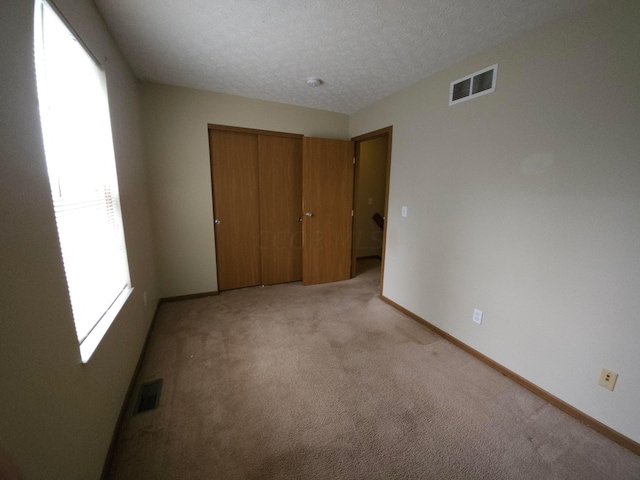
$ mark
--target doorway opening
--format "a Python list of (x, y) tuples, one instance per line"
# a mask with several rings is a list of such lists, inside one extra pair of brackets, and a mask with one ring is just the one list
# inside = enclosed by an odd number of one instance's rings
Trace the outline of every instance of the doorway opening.
[(386, 235), (386, 220), (388, 208), (388, 200), (391, 154), (392, 132), (393, 127), (389, 126), (354, 138), (356, 162), (354, 196), (353, 238), (352, 255), (352, 277), (362, 272), (358, 271), (363, 259), (380, 259), (381, 264), (380, 293), (382, 289), (384, 273), (384, 258)]

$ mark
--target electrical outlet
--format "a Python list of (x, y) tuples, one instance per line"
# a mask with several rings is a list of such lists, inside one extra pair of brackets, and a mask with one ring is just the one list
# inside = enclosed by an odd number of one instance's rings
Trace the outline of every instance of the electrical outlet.
[(475, 309), (474, 308), (473, 320), (475, 323), (480, 324), (482, 323), (483, 312), (481, 310)]
[(402, 206), (401, 213), (402, 217), (407, 217), (407, 206)]
[(609, 390), (613, 391), (618, 377), (618, 373), (608, 369), (604, 368), (601, 371), (598, 384), (603, 387)]

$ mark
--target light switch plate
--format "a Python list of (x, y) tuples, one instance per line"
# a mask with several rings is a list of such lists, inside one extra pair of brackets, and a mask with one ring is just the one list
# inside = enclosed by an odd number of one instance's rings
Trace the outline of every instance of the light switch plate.
[(402, 217), (407, 217), (407, 208), (406, 206), (402, 206), (402, 210), (401, 211)]

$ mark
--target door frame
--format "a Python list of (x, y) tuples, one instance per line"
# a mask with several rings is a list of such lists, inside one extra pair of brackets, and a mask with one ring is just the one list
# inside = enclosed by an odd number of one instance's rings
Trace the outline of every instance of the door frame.
[(357, 196), (359, 187), (358, 182), (360, 163), (360, 144), (363, 142), (386, 136), (388, 141), (387, 146), (387, 154), (386, 177), (384, 207), (384, 217), (383, 238), (381, 260), (381, 267), (380, 286), (379, 293), (382, 294), (383, 290), (387, 229), (387, 224), (389, 196), (391, 161), (393, 126), (389, 126), (371, 132), (354, 137), (350, 140), (354, 141), (355, 151), (354, 193), (353, 203), (354, 207), (352, 234), (352, 257), (351, 276), (356, 277), (356, 250), (357, 228), (356, 222), (358, 207)]

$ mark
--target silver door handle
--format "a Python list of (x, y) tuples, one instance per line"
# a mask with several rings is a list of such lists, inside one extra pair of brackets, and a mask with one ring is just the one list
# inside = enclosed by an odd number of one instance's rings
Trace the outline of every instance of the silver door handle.
[(214, 222), (215, 225), (219, 225), (221, 223), (219, 219), (215, 219)]
[(314, 215), (310, 212), (306, 212), (305, 214), (307, 217), (311, 217)]

